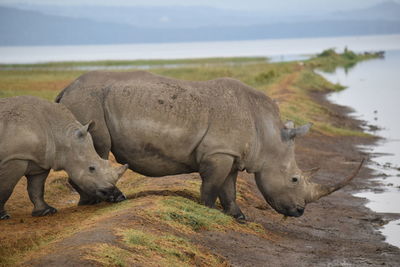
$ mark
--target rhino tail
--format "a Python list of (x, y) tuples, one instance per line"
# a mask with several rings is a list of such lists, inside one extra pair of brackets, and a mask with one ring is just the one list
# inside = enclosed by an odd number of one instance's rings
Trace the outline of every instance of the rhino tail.
[(68, 87), (65, 88), (59, 93), (55, 99), (56, 104), (57, 103), (61, 103), (60, 102), (64, 94)]
[[(60, 103), (63, 97), (67, 91), (70, 91), (75, 89), (78, 88), (77, 85), (82, 77), (80, 77), (77, 79), (69, 85), (62, 90), (57, 96), (54, 101), (57, 103)], [(86, 74), (82, 75), (83, 76)]]

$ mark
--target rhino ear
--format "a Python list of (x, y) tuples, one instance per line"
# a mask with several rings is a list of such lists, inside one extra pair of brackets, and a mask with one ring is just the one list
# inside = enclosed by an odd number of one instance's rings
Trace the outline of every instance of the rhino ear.
[(285, 129), (294, 129), (294, 125), (295, 126), (293, 121), (289, 120), (287, 120), (284, 125)]
[(95, 129), (95, 123), (94, 121), (90, 121), (84, 125), (79, 129), (76, 132), (76, 136), (79, 138), (84, 138), (87, 134), (89, 132)]
[(88, 132), (91, 132), (96, 129), (96, 125), (95, 121), (91, 120), (90, 121), (83, 125), (88, 128), (87, 129)]
[(302, 136), (306, 134), (310, 129), (312, 127), (312, 123), (308, 123), (302, 126), (295, 128), (294, 125), (293, 121), (287, 121), (284, 126), (284, 127), (281, 131), (282, 140), (287, 141), (292, 140), (297, 136)]
[(307, 170), (306, 170), (302, 172), (304, 176), (308, 177), (309, 178), (313, 177), (319, 170), (321, 168), (317, 167), (314, 167), (314, 168)]

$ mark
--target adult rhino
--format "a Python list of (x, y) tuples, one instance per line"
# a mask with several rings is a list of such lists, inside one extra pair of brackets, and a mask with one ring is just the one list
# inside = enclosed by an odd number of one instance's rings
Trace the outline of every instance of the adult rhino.
[(7, 219), (11, 217), (5, 212), (4, 206), (15, 186), (22, 176), (26, 176), (28, 184), (27, 188), (30, 199), (34, 205), (32, 216), (42, 216), (55, 213), (56, 209), (48, 205), (44, 200), (44, 185), (50, 169), (59, 170), (64, 170), (68, 173), (70, 181), (81, 195), (80, 204), (91, 204), (94, 198), (114, 202), (125, 200), (124, 195), (116, 188), (115, 184), (129, 166), (112, 167), (110, 162), (99, 157), (94, 148), (92, 139), (88, 131), (93, 123), (82, 126), (65, 106), (29, 96), (19, 96), (21, 97), (4, 98), (0, 99), (0, 219)]
[(295, 129), (292, 123), (283, 124), (280, 119), (279, 109), (271, 99), (262, 93), (234, 79), (224, 78), (199, 82), (177, 80), (156, 75), (144, 71), (126, 72), (96, 72), (83, 74), (57, 96), (56, 101), (65, 105), (82, 122), (93, 120), (97, 125), (91, 132), (96, 150), (102, 158), (106, 159), (111, 151), (119, 163), (128, 163), (131, 169), (142, 174), (155, 177), (194, 172), (199, 172), (202, 179), (201, 192), (201, 201), (212, 208), (218, 196), (225, 212), (236, 218), (244, 219), (244, 215), (236, 203), (236, 180), (238, 172), (245, 170), (250, 173), (254, 173), (257, 185), (267, 202), (278, 212), (288, 216), (301, 216), (307, 203), (312, 202), (346, 185), (356, 174), (335, 185), (327, 186), (312, 183), (297, 167), (294, 150), (294, 137), (305, 134), (312, 125), (308, 124)]

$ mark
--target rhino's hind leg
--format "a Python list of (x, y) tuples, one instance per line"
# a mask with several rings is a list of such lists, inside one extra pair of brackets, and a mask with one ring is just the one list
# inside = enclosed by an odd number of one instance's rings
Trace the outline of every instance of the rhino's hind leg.
[(4, 220), (9, 219), (11, 218), (4, 209), (1, 213), (0, 211), (0, 220)]
[(21, 160), (13, 160), (5, 163), (0, 166), (0, 218), (1, 220), (5, 219), (9, 219), (11, 217), (7, 213), (4, 208), (6, 202), (11, 195), (15, 186), (24, 174), (27, 168), (28, 162)]
[(245, 220), (245, 216), (240, 209), (236, 202), (236, 183), (238, 172), (236, 171), (232, 171), (225, 180), (220, 190), (219, 194), (219, 198), (222, 205), (226, 214), (230, 215), (238, 220), (243, 221)]
[(87, 194), (82, 190), (70, 179), (68, 181), (75, 190), (79, 193), (80, 197), (80, 199), (78, 203), (79, 206), (84, 205), (93, 205), (101, 202), (102, 200), (95, 196), (91, 196)]
[(231, 173), (233, 162), (234, 160), (232, 156), (225, 154), (214, 154), (204, 159), (200, 164), (200, 168), (199, 172), (202, 179), (201, 192), (201, 201), (207, 206), (213, 208), (215, 207), (215, 203), (222, 185), (227, 177)]
[(50, 171), (47, 170), (42, 173), (33, 175), (26, 175), (28, 183), (27, 189), (31, 201), (34, 205), (34, 208), (32, 212), (32, 216), (43, 216), (56, 213), (57, 211), (56, 209), (50, 206), (45, 202), (44, 197), (44, 193), (45, 181)]
[(102, 158), (106, 160), (109, 158), (109, 154), (111, 150), (111, 140), (110, 135), (108, 131), (108, 129), (104, 121), (95, 120), (97, 121), (93, 130), (89, 130), (92, 136), (94, 145), (96, 151), (99, 155)]

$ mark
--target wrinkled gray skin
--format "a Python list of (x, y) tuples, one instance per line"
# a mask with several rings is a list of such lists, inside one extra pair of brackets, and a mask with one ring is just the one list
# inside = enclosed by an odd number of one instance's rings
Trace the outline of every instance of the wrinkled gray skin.
[(22, 176), (26, 176), (28, 184), (28, 191), (30, 199), (34, 205), (32, 216), (40, 216), (55, 213), (56, 209), (48, 205), (44, 200), (44, 185), (50, 169), (67, 171), (70, 181), (81, 195), (80, 205), (91, 204), (99, 199), (114, 202), (125, 199), (124, 195), (116, 188), (115, 184), (120, 176), (125, 172), (128, 166), (112, 167), (109, 161), (100, 158), (94, 149), (91, 136), (88, 131), (91, 125), (82, 126), (63, 105), (52, 103), (35, 97), (25, 96), (5, 98), (0, 99), (0, 219), (6, 219), (10, 217), (5, 211), (4, 206), (15, 186)]
[(236, 80), (224, 78), (201, 82), (182, 81), (159, 76), (143, 71), (135, 72), (91, 72), (81, 76), (59, 94), (55, 101), (66, 105), (81, 123), (92, 119), (97, 125), (91, 132), (96, 150), (102, 158), (106, 159), (111, 150), (119, 163), (128, 163), (131, 169), (142, 174), (155, 177), (194, 172), (199, 172), (202, 178), (201, 199), (208, 207), (213, 207), (218, 196), (225, 212), (237, 218), (244, 219), (244, 215), (236, 203), (236, 180), (238, 172), (244, 170), (254, 174), (259, 189), (269, 204), (278, 212), (290, 216), (301, 216), (307, 203), (338, 189), (338, 187), (326, 187), (312, 183), (306, 175), (302, 173), (295, 162), (294, 145), (294, 137), (307, 133), (311, 123), (296, 129), (290, 122), (285, 125), (281, 122), (278, 107), (269, 97)]

